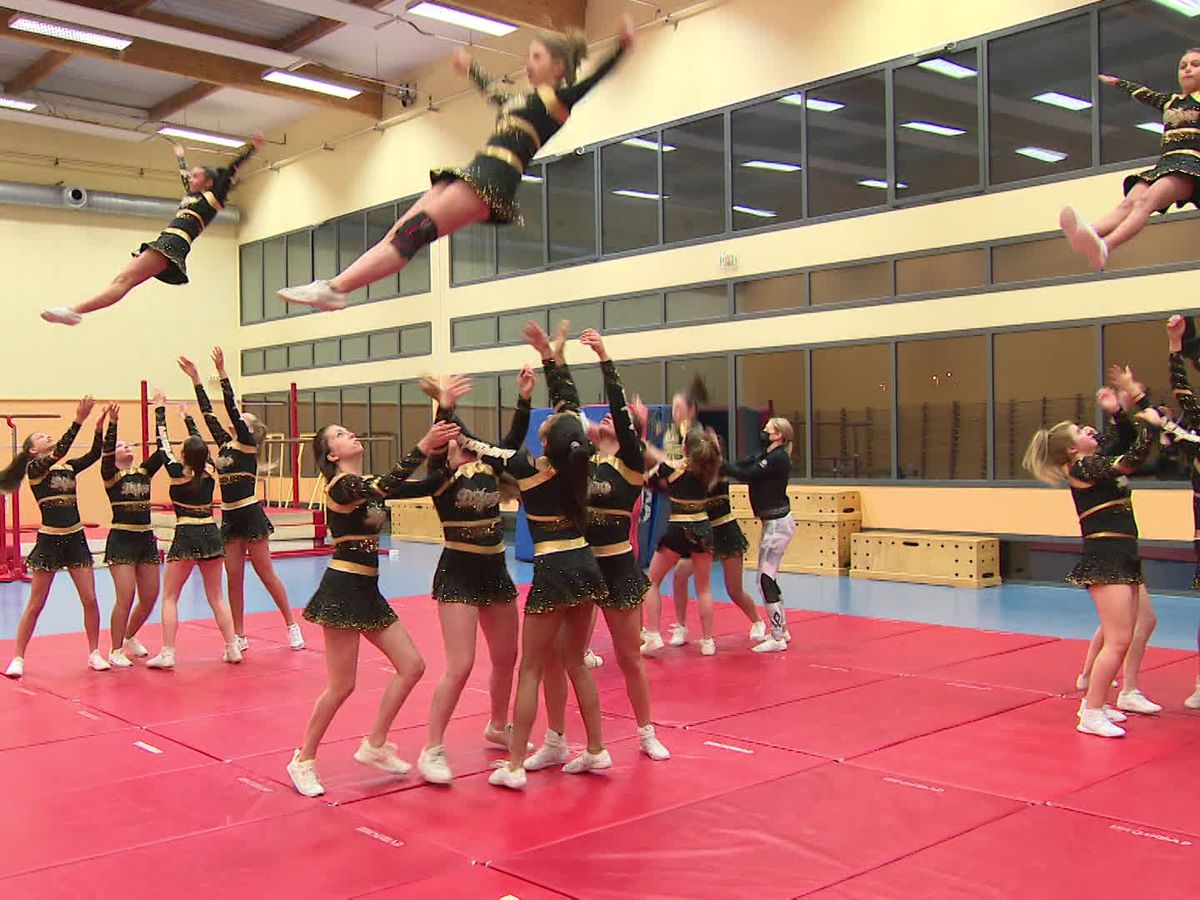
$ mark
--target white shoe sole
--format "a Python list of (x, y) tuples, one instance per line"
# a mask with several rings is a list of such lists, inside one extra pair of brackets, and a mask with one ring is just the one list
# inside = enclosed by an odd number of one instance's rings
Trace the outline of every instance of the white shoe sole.
[(348, 302), (343, 298), (306, 298), (295, 295), (289, 293), (289, 289), (284, 288), (277, 293), (279, 299), (288, 303), (305, 306), (323, 311), (337, 311), (347, 308)]
[(81, 316), (73, 313), (68, 315), (50, 310), (46, 310), (41, 313), (41, 318), (46, 321), (51, 323), (72, 326), (78, 325), (82, 320)]

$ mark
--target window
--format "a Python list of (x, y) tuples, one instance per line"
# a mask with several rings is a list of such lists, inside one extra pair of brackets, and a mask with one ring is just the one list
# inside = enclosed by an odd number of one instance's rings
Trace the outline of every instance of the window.
[(548, 319), (546, 309), (525, 311), (499, 315), (498, 341), (502, 343), (515, 343), (524, 342), (523, 330), (527, 323), (532, 320), (538, 322), (543, 330), (548, 331)]
[(264, 283), (263, 296), (264, 320), (279, 319), (287, 314), (287, 305), (277, 297), (277, 292), (287, 286), (286, 251), (285, 238), (281, 236), (263, 241), (263, 279)]
[(339, 389), (319, 389), (314, 391), (314, 398), (316, 430), (320, 430), (330, 424), (342, 424), (341, 419), (341, 393)]
[(937, 292), (965, 290), (984, 286), (986, 282), (987, 249), (976, 249), (897, 259), (895, 264), (896, 296)]
[(241, 375), (253, 375), (262, 373), (264, 370), (264, 352), (260, 349), (242, 351), (241, 357)]
[[(431, 287), (431, 255), (429, 249), (425, 248), (414, 257), (399, 273), (399, 292), (404, 295), (430, 292)], [(417, 198), (410, 198), (399, 204), (403, 211), (401, 215), (405, 214)]]
[(364, 334), (341, 337), (341, 363), (348, 363), (362, 362), (368, 360), (369, 350), (369, 343), (368, 336)]
[(247, 324), (262, 321), (263, 317), (263, 247), (262, 242), (242, 245), (239, 249), (239, 271), (241, 306), (241, 322)]
[(891, 348), (889, 344), (869, 344), (811, 350), (812, 380), (812, 421), (813, 443), (812, 474), (814, 478), (891, 478), (892, 391)]
[(514, 223), (497, 228), (497, 271), (502, 274), (539, 268), (544, 265), (544, 236), (543, 205), (545, 176), (543, 166), (531, 166), (521, 179), (523, 183), (517, 195), (523, 224)]
[(664, 403), (662, 364), (656, 361), (640, 363), (618, 363), (618, 369), (625, 391), (627, 399), (638, 397), (645, 404)]
[(1025, 449), (1036, 430), (1066, 419), (1085, 423), (1094, 421), (1096, 378), (1096, 332), (1094, 327), (1000, 333), (994, 336), (995, 479), (1024, 479), (1032, 477), (1021, 468)]
[(654, 132), (608, 145), (601, 149), (602, 217), (602, 253), (612, 253), (652, 246), (659, 243), (659, 158), (660, 154), (658, 134)]
[[(1171, 63), (1174, 58), (1170, 55), (1196, 43), (1196, 20), (1164, 5), (1146, 2), (1107, 6), (1099, 11), (1099, 72), (1126, 78), (1165, 93), (1179, 92), (1177, 74)], [(1137, 101), (1116, 86), (1100, 85), (1097, 90), (1100, 106), (1100, 162), (1104, 164), (1157, 156), (1163, 113)]]
[(1153, 230), (1147, 233), (1146, 238), (1125, 243), (1105, 267), (1106, 271), (1111, 271), (1141, 267), (1187, 263), (1195, 266), (1196, 248), (1200, 241), (1200, 219), (1194, 218), (1173, 221), (1169, 218), (1155, 220)]
[(663, 300), (661, 294), (651, 294), (633, 297), (604, 301), (604, 319), (606, 331), (634, 329), (661, 324), (663, 315)]
[(371, 360), (382, 360), (394, 358), (400, 356), (400, 331), (396, 329), (374, 333), (368, 336), (368, 355)]
[(288, 368), (291, 370), (299, 370), (311, 368), (313, 365), (313, 344), (310, 342), (305, 342), (288, 346)]
[(791, 454), (793, 476), (805, 477), (807, 473), (806, 456), (806, 350), (744, 355), (737, 358), (737, 380), (738, 400), (735, 418), (737, 455), (746, 456), (761, 449), (760, 432), (771, 417), (785, 417), (793, 426), (794, 438)]
[(667, 385), (667, 403), (671, 402), (675, 394), (688, 391), (696, 378), (702, 383), (708, 395), (707, 401), (700, 404), (700, 421), (703, 426), (715, 428), (722, 441), (722, 446), (727, 450), (732, 446), (730, 442), (728, 412), (731, 392), (727, 359), (724, 355), (668, 360), (666, 365)]
[(345, 388), (341, 390), (342, 418), (342, 425), (349, 430), (363, 439), (364, 451), (364, 468), (366, 472), (374, 472), (378, 467), (374, 459), (374, 443), (371, 439), (369, 405), (369, 391), (365, 386), (357, 388)]
[[(359, 211), (337, 219), (339, 272), (346, 269), (365, 251), (365, 215)], [(367, 299), (367, 288), (361, 288), (348, 295), (350, 303), (361, 302)]]
[(556, 327), (560, 321), (565, 320), (569, 321), (572, 335), (577, 335), (583, 330), (590, 328), (599, 330), (603, 329), (602, 316), (602, 304), (598, 300), (568, 305), (551, 307), (549, 311), (549, 322), (551, 330)]
[(340, 354), (339, 341), (336, 338), (316, 341), (314, 347), (314, 365), (319, 366), (335, 365), (340, 362)]
[(496, 327), (497, 321), (495, 316), (488, 316), (479, 318), (455, 320), (452, 324), (452, 343), (454, 349), (461, 349), (471, 347), (487, 346), (495, 343), (497, 339)]
[(843, 266), (810, 272), (810, 301), (813, 305), (874, 299), (891, 296), (893, 292), (892, 277), (892, 265), (890, 261)]
[[(519, 392), (516, 376), (512, 374), (499, 375), (499, 385), (501, 409), (501, 414), (499, 424), (500, 432), (496, 437), (501, 437), (506, 434), (511, 424)], [(545, 381), (539, 370), (538, 376), (531, 399), (532, 408), (545, 408), (549, 406), (548, 392)]]
[[(1170, 397), (1169, 362), (1165, 324), (1165, 318), (1160, 317), (1150, 320), (1107, 324), (1103, 326), (1103, 370), (1106, 374), (1111, 365), (1128, 365), (1133, 371), (1138, 380), (1145, 384), (1149, 396), (1157, 401), (1164, 401)], [(1194, 370), (1189, 369), (1189, 377), (1196, 379)]]
[(416, 382), (406, 382), (401, 385), (401, 405), (400, 409), (401, 429), (401, 453), (406, 454), (428, 430), (433, 418), (433, 411), (430, 399), (423, 394)]
[(982, 479), (987, 477), (987, 340), (981, 336), (898, 342), (897, 358), (899, 409), (899, 477), (921, 479)]
[(989, 41), (990, 154), (992, 183), (1004, 183), (1082, 169), (1091, 165), (1091, 112), (1094, 82), (1091, 60), (1089, 16), (1081, 16)]
[(606, 397), (604, 392), (602, 375), (597, 365), (575, 365), (570, 368), (582, 405), (606, 403)]
[(666, 322), (673, 323), (721, 318), (727, 318), (729, 314), (729, 302), (728, 289), (726, 285), (715, 286), (666, 292)]
[(1059, 236), (1049, 238), (995, 245), (991, 248), (993, 272), (992, 281), (996, 284), (1044, 279), (1085, 274), (1089, 271), (1088, 264), (1084, 258), (1073, 253), (1065, 239)]
[(401, 331), (401, 352), (405, 355), (429, 355), (432, 351), (432, 331), (431, 322), (418, 325), (406, 327)]
[(595, 213), (594, 205), (595, 191), (594, 152), (572, 154), (546, 166), (549, 250), (549, 262), (554, 263), (594, 256), (596, 252)]
[(662, 131), (664, 242), (688, 240), (723, 233), (725, 229), (725, 115), (720, 114)]
[(771, 100), (731, 112), (733, 228), (739, 230), (801, 219), (803, 214), (802, 106)]
[(805, 273), (758, 279), (735, 284), (735, 308), (737, 314), (742, 314), (800, 308), (808, 304), (808, 289), (807, 276)]
[(461, 284), (485, 278), (496, 274), (496, 226), (489, 224), (481, 223), (466, 227), (451, 235), (451, 284)]
[(337, 246), (338, 225), (336, 221), (328, 221), (317, 226), (313, 231), (312, 243), (313, 259), (313, 278), (318, 279), (331, 279), (339, 272), (339, 264)]
[(382, 473), (394, 467), (399, 458), (400, 416), (400, 403), (401, 389), (398, 383), (384, 384), (369, 387), (370, 418), (369, 422), (371, 434), (373, 438), (373, 461), (376, 472)]
[(288, 360), (287, 347), (283, 346), (266, 348), (264, 352), (264, 366), (266, 372), (281, 372), (286, 370), (288, 366)]
[(894, 75), (895, 162), (898, 197), (905, 198), (975, 186), (980, 183), (978, 109), (978, 65), (975, 48), (896, 69)]
[[(365, 247), (371, 247), (384, 238), (396, 220), (396, 211), (394, 203), (366, 211), (366, 220)], [(397, 273), (378, 280), (367, 287), (368, 299), (377, 299), (394, 296), (399, 293), (399, 277)]]
[[(266, 427), (268, 433), (287, 435), (291, 434), (290, 429), (289, 394), (285, 392), (275, 392), (264, 395), (261, 419)], [(281, 474), (285, 477), (291, 476), (291, 454), (285, 450), (283, 454), (283, 464), (281, 468)]]
[(809, 215), (819, 216), (882, 205), (887, 201), (887, 146), (884, 74), (877, 72), (814, 88), (802, 98), (801, 94), (790, 94), (776, 102), (805, 105), (807, 136)]
[(457, 407), (458, 414), (467, 429), (474, 435), (483, 441), (494, 442), (499, 438), (498, 399), (498, 380), (496, 376), (478, 376), (473, 379), (474, 389), (459, 401)]
[[(287, 285), (303, 285), (313, 280), (312, 231), (306, 230), (286, 236), (287, 270)], [(285, 315), (297, 315), (307, 311), (304, 306), (285, 304)]]

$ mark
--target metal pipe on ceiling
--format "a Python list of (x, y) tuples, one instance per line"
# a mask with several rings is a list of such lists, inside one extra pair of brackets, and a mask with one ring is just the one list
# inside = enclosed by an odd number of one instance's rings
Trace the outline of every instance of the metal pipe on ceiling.
[[(54, 185), (42, 185), (0, 180), (0, 203), (34, 207), (83, 210), (114, 215), (155, 218), (166, 222), (178, 210), (178, 203), (168, 199), (102, 191), (89, 191), (81, 187)], [(240, 221), (240, 211), (234, 207), (226, 207), (218, 215), (215, 221), (221, 223), (236, 223)]]

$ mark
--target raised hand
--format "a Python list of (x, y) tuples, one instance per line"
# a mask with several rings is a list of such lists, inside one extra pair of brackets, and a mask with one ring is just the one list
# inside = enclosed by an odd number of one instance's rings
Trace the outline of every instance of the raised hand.
[(568, 337), (570, 324), (569, 320), (562, 320), (559, 323), (550, 342), (550, 348), (555, 359), (561, 363), (565, 363), (565, 347)]
[(1186, 326), (1183, 316), (1177, 314), (1170, 317), (1167, 323), (1167, 329), (1170, 347), (1170, 352), (1177, 353), (1182, 350), (1182, 344)]
[(1144, 392), (1140, 384), (1134, 380), (1134, 376), (1130, 367), (1113, 364), (1108, 371), (1110, 384), (1118, 390), (1134, 396)]
[(166, 400), (166, 396), (161, 388), (156, 387), (153, 390), (151, 397), (152, 403), (156, 406), (165, 406)]
[(636, 41), (636, 33), (633, 19), (627, 14), (623, 16), (620, 28), (618, 32), (618, 39), (622, 47), (627, 50), (631, 50)]
[(78, 402), (76, 411), (75, 422), (81, 425), (85, 422), (95, 406), (95, 399), (90, 395), (86, 395)]
[(473, 382), (469, 376), (453, 375), (445, 379), (441, 385), (438, 400), (440, 406), (447, 409), (453, 409), (459, 400), (473, 389)]
[(609, 359), (601, 334), (595, 329), (586, 329), (581, 334), (579, 339), (581, 343), (593, 350), (602, 362)]
[(1111, 416), (1118, 412), (1122, 405), (1116, 390), (1110, 387), (1102, 387), (1096, 391), (1096, 401), (1101, 408), (1106, 414)]
[(190, 416), (190, 407), (188, 403), (184, 402), (180, 402), (178, 405), (178, 411), (181, 417), (185, 419)]
[(110, 408), (110, 404), (105, 404), (100, 408), (100, 412), (96, 424), (96, 431), (102, 431)]
[(110, 403), (109, 414), (109, 418), (113, 423), (117, 423), (119, 419), (120, 404), (116, 402)]
[(220, 377), (225, 379), (226, 375), (224, 354), (221, 347), (215, 346), (211, 352), (211, 358)]
[(1135, 418), (1139, 419), (1154, 427), (1162, 428), (1165, 422), (1164, 418), (1159, 410), (1153, 407), (1150, 407), (1144, 410), (1141, 410), (1136, 414)]
[(200, 377), (196, 365), (190, 360), (183, 356), (177, 358), (177, 363), (180, 368), (191, 380), (195, 384), (200, 384)]
[(1119, 83), (1119, 79), (1113, 76), (1103, 74), (1098, 75), (1098, 80), (1102, 83), (1110, 85), (1115, 85)]
[(257, 131), (253, 134), (252, 143), (255, 149), (260, 149), (265, 143), (265, 135), (261, 132)]
[(538, 322), (531, 320), (523, 328), (523, 336), (526, 342), (541, 354), (543, 358), (549, 357), (549, 338)]
[(454, 51), (452, 59), (454, 70), (458, 73), (464, 75), (469, 72), (472, 59), (470, 54), (466, 50), (461, 47), (457, 47)]
[(184, 159), (186, 155), (185, 148), (181, 145), (177, 143), (173, 145), (173, 151), (175, 156), (179, 159)]
[(418, 449), (427, 456), (445, 447), (450, 440), (458, 437), (461, 431), (458, 425), (450, 422), (441, 421), (434, 424), (418, 443)]
[(536, 376), (533, 367), (527, 363), (520, 370), (517, 377), (520, 397), (526, 400), (530, 400), (536, 381)]

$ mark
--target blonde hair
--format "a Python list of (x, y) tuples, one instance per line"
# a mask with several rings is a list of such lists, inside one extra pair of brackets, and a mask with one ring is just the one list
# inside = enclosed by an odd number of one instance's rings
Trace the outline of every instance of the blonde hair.
[(1023, 468), (1040, 481), (1055, 486), (1060, 485), (1066, 480), (1061, 468), (1070, 462), (1075, 445), (1075, 423), (1068, 421), (1062, 421), (1047, 429), (1039, 429), (1033, 436), (1026, 450), (1023, 460)]
[(794, 430), (790, 421), (782, 417), (772, 417), (767, 422), (764, 430), (774, 426), (790, 454), (794, 441)]
[(564, 80), (568, 86), (575, 83), (580, 65), (588, 54), (588, 46), (585, 36), (581, 31), (571, 30), (564, 34), (541, 33), (534, 39), (544, 46), (553, 58), (564, 64)]

